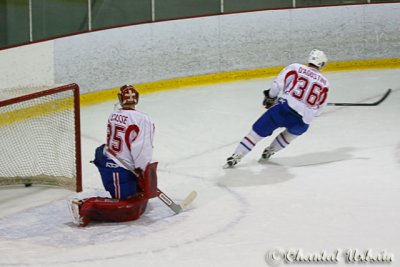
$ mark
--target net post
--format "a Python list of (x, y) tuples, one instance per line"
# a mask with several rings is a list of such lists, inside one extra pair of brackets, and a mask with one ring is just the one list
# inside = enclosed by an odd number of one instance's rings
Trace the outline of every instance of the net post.
[(74, 113), (76, 126), (75, 127), (76, 132), (75, 135), (75, 140), (76, 162), (76, 192), (81, 192), (82, 190), (82, 167), (81, 146), (81, 136), (80, 115), (80, 93), (79, 86), (76, 84), (73, 85), (74, 89)]

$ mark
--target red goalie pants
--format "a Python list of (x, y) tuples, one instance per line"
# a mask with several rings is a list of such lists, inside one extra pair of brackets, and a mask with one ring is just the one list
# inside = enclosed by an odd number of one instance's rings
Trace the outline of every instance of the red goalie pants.
[(99, 197), (93, 197), (91, 198), (85, 199), (80, 209), (80, 215), (83, 220), (81, 226), (86, 226), (90, 221), (111, 222), (122, 222), (136, 220), (142, 215), (145, 210), (147, 205), (148, 199), (140, 198), (134, 198), (126, 200), (121, 200), (109, 198)]

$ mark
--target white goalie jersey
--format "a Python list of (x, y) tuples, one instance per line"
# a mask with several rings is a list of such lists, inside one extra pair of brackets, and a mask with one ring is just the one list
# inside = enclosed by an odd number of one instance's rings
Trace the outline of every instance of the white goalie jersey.
[(274, 81), (271, 87), (270, 94), (271, 97), (279, 96), (281, 98), (286, 99), (290, 107), (302, 116), (305, 123), (310, 124), (316, 116), (321, 114), (327, 103), (328, 92), (330, 86), (328, 80), (323, 76), (319, 70), (302, 64), (295, 63), (288, 66), (283, 70), (280, 73)]
[[(152, 159), (153, 149), (153, 140), (155, 128), (154, 124), (147, 115), (138, 111), (131, 109), (119, 109), (110, 114), (108, 119), (107, 132), (107, 142), (108, 150), (106, 150), (105, 155), (107, 156), (120, 166), (126, 169), (125, 165), (129, 166), (133, 169), (140, 168), (144, 171), (148, 163), (150, 163)], [(121, 164), (120, 160), (125, 162)]]

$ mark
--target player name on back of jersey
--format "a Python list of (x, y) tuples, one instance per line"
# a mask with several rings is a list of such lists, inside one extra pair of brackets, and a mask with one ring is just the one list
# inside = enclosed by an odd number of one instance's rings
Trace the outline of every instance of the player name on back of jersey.
[(120, 114), (112, 114), (111, 119), (110, 117), (110, 121), (124, 124), (128, 124), (127, 123), (128, 116), (127, 116)]
[(316, 80), (324, 84), (325, 85), (327, 84), (327, 80), (323, 77), (314, 71), (310, 69), (306, 68), (304, 68), (300, 66), (298, 70), (298, 73), (303, 74)]

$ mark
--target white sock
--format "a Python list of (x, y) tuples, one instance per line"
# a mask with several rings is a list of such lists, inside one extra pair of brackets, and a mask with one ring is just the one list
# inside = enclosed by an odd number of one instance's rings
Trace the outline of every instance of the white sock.
[(286, 130), (285, 130), (275, 138), (272, 142), (269, 147), (271, 151), (271, 152), (275, 153), (281, 150), (290, 144), (298, 135), (295, 135), (291, 134)]
[(240, 141), (240, 142), (234, 152), (234, 154), (237, 154), (242, 156), (242, 157), (249, 153), (255, 146), (259, 141), (263, 139), (264, 138), (260, 136), (252, 130)]

